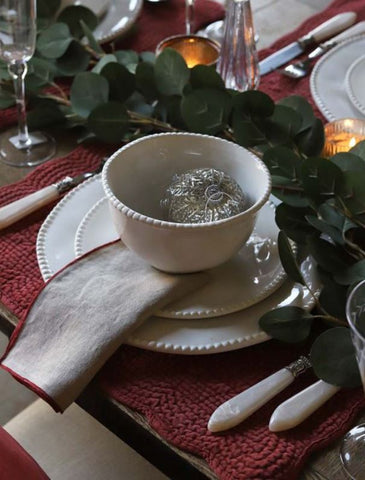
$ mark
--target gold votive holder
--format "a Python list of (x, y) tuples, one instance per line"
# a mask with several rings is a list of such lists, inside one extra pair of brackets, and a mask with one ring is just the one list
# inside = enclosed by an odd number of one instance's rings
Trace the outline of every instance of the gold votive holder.
[(322, 152), (324, 156), (329, 157), (337, 153), (343, 152), (347, 152), (362, 140), (365, 140), (365, 120), (363, 120), (352, 118), (344, 118), (326, 124), (324, 128), (325, 132), (325, 144)]
[(206, 65), (208, 66), (213, 65), (217, 62), (220, 52), (220, 47), (218, 43), (208, 38), (195, 35), (174, 35), (163, 40), (157, 45), (156, 52), (156, 57), (166, 48), (171, 48), (179, 52), (186, 62), (188, 67), (191, 68), (197, 65)]

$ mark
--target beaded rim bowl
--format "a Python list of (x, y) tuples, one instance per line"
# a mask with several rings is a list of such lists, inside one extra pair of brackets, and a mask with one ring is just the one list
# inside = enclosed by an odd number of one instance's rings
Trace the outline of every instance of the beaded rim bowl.
[[(179, 273), (198, 271), (213, 267), (225, 262), (235, 254), (251, 235), (256, 219), (256, 214), (268, 200), (271, 190), (271, 176), (265, 164), (253, 154), (235, 143), (212, 136), (184, 132), (156, 134), (141, 138), (126, 145), (113, 154), (105, 164), (102, 174), (102, 184), (110, 205), (112, 217), (118, 232), (125, 244), (152, 265), (164, 271)], [(172, 175), (196, 167), (215, 167), (227, 172), (238, 182), (245, 194), (249, 190), (251, 199), (249, 207), (242, 212), (229, 218), (203, 223), (175, 223), (159, 219), (160, 201)]]

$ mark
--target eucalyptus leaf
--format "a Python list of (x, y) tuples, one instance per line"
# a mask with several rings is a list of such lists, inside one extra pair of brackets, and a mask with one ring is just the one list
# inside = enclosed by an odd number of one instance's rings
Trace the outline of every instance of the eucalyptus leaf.
[(3, 109), (9, 108), (15, 104), (15, 98), (13, 93), (5, 90), (0, 85), (0, 108)]
[(298, 156), (297, 154), (287, 147), (283, 146), (276, 146), (276, 147), (268, 149), (263, 156), (263, 160), (269, 169), (271, 174), (276, 176), (285, 177), (289, 179), (294, 183), (301, 179), (302, 160)]
[(260, 91), (256, 90), (250, 90), (245, 92), (237, 93), (233, 96), (232, 101), (233, 108), (236, 113), (240, 115), (242, 119), (247, 120), (258, 117), (262, 118), (269, 117), (273, 114), (275, 108), (275, 104), (271, 98), (266, 94)]
[(154, 64), (156, 59), (156, 56), (154, 52), (149, 51), (145, 51), (140, 53), (140, 57), (142, 62), (148, 62)]
[(351, 257), (348, 256), (340, 247), (336, 246), (322, 238), (312, 236), (307, 238), (307, 243), (310, 253), (318, 264), (326, 271), (334, 274), (345, 271), (352, 263)]
[(311, 315), (303, 309), (295, 306), (288, 306), (286, 307), (281, 307), (266, 313), (260, 318), (259, 323), (260, 328), (273, 338), (290, 343), (297, 343), (305, 340), (309, 336), (313, 319)]
[(59, 9), (61, 4), (61, 0), (37, 0), (37, 17), (40, 18), (52, 18), (56, 13)]
[(303, 161), (302, 168), (303, 187), (308, 197), (319, 203), (326, 201), (333, 197), (341, 191), (343, 180), (344, 182), (342, 171), (333, 163), (325, 159), (312, 157), (314, 158), (309, 158)]
[(365, 140), (363, 140), (358, 143), (352, 148), (351, 147), (350, 153), (355, 155), (359, 157), (364, 161), (365, 161)]
[(136, 87), (139, 92), (145, 96), (148, 101), (158, 98), (159, 94), (156, 83), (155, 77), (154, 68), (153, 64), (146, 62), (142, 62), (137, 65), (135, 80), (136, 80)]
[(278, 101), (278, 105), (282, 105), (290, 108), (294, 110), (299, 113), (302, 119), (301, 127), (299, 133), (313, 126), (316, 121), (316, 117), (315, 116), (312, 108), (310, 104), (304, 97), (296, 95), (292, 95), (284, 98)]
[(147, 117), (151, 117), (154, 111), (154, 107), (150, 104), (146, 102), (144, 97), (138, 91), (134, 91), (132, 95), (128, 97), (124, 104), (128, 110), (138, 113)]
[(137, 53), (131, 50), (119, 50), (114, 52), (115, 57), (116, 56), (118, 63), (119, 63), (127, 68), (131, 73), (135, 73), (139, 61), (139, 57)]
[(360, 172), (365, 173), (365, 161), (361, 157), (356, 154), (356, 146), (349, 152), (342, 152), (338, 153), (331, 157), (331, 162), (335, 164), (344, 172)]
[(267, 140), (266, 136), (264, 131), (259, 128), (251, 119), (247, 119), (241, 115), (241, 113), (235, 110), (233, 113), (232, 125), (235, 139), (238, 144), (244, 147), (253, 147), (262, 144), (266, 144)]
[(214, 66), (197, 65), (191, 69), (191, 84), (194, 89), (209, 88), (214, 88), (225, 91), (225, 86), (223, 80), (217, 72)]
[(292, 207), (304, 208), (309, 206), (309, 202), (307, 198), (304, 194), (303, 189), (300, 185), (294, 183), (289, 179), (284, 177), (276, 176), (272, 176), (272, 194), (286, 204)]
[(268, 138), (273, 145), (278, 145), (287, 143), (291, 139), (299, 133), (302, 123), (302, 119), (299, 113), (288, 107), (281, 105), (276, 105), (273, 113), (266, 121), (266, 130)]
[(207, 89), (198, 89), (183, 97), (181, 105), (181, 112), (184, 120), (190, 131), (205, 134), (214, 135), (223, 130), (226, 126), (231, 108), (231, 98), (226, 92), (219, 90), (205, 88)]
[(283, 203), (278, 205), (276, 209), (275, 219), (277, 224), (280, 229), (284, 230), (289, 237), (298, 243), (306, 243), (306, 237), (313, 234), (314, 228), (307, 222), (305, 217), (313, 212), (310, 208), (295, 208)]
[(361, 281), (365, 279), (365, 258), (348, 267), (342, 270), (336, 271), (334, 279), (341, 285), (351, 285), (357, 282)]
[(3, 80), (10, 80), (11, 78), (8, 70), (8, 66), (7, 63), (2, 60), (0, 60), (0, 81)]
[(84, 6), (80, 5), (70, 5), (63, 9), (59, 15), (57, 21), (68, 25), (69, 28), (72, 35), (77, 38), (82, 38), (84, 35), (84, 31), (80, 21), (83, 21), (91, 31), (94, 30), (97, 25), (98, 21), (96, 15), (88, 8)]
[(121, 102), (123, 102), (132, 95), (135, 90), (135, 76), (130, 73), (124, 65), (117, 63), (108, 63), (101, 71), (101, 75), (108, 79), (110, 90), (110, 100), (118, 100)]
[(85, 50), (77, 41), (73, 41), (70, 45), (66, 52), (62, 57), (57, 59), (56, 64), (58, 70), (58, 74), (62, 76), (74, 76), (81, 72), (84, 72), (88, 67), (90, 59), (90, 56)]
[(301, 129), (299, 133), (295, 136), (295, 141), (301, 152), (308, 156), (313, 156), (320, 155), (323, 149), (325, 141), (325, 137), (323, 125), (320, 119), (316, 118), (313, 123), (313, 125), (305, 130)]
[(65, 117), (61, 110), (56, 102), (45, 99), (42, 101), (38, 101), (36, 106), (30, 110), (27, 114), (27, 119), (28, 127), (33, 130), (36, 129), (48, 127), (52, 125), (63, 123), (65, 121)]
[(46, 85), (53, 82), (54, 78), (57, 73), (57, 69), (54, 63), (49, 60), (41, 59), (43, 58), (33, 57), (28, 63), (28, 72), (25, 79), (25, 84), (27, 89), (31, 90), (35, 90), (45, 86)]
[(303, 285), (305, 285), (305, 282), (299, 267), (296, 261), (295, 255), (293, 251), (287, 236), (284, 231), (280, 230), (278, 237), (278, 247), (280, 259), (283, 267), (290, 279)]
[(118, 102), (108, 102), (98, 106), (92, 110), (87, 120), (87, 124), (89, 128), (99, 139), (109, 143), (120, 143), (122, 140), (124, 135), (129, 128), (128, 115), (124, 105)]
[(109, 94), (109, 85), (107, 79), (100, 75), (90, 72), (85, 72), (79, 74), (75, 77), (71, 87), (70, 96), (71, 104), (75, 112), (82, 117), (85, 118), (98, 106), (107, 102)]
[(310, 358), (312, 363), (315, 374), (321, 379), (328, 383), (343, 387), (353, 387), (361, 385), (361, 380), (349, 329), (345, 327), (335, 327), (327, 330), (317, 337), (312, 346), (310, 354)]
[(311, 225), (320, 232), (327, 235), (336, 243), (340, 245), (344, 245), (345, 241), (341, 231), (324, 221), (317, 217), (309, 214), (306, 218), (309, 224)]
[(37, 49), (42, 56), (52, 59), (56, 58), (60, 58), (66, 51), (73, 40), (69, 27), (63, 23), (55, 23), (41, 33), (38, 38), (37, 43)]
[(114, 63), (117, 64), (117, 59), (115, 55), (113, 54), (107, 54), (103, 56), (100, 59), (91, 70), (92, 72), (100, 74), (102, 70), (106, 65), (110, 63)]
[(341, 198), (345, 206), (351, 213), (355, 217), (361, 222), (365, 223), (365, 191), (364, 187), (365, 183), (365, 173), (360, 172), (356, 171), (347, 171), (343, 173), (344, 180), (342, 184)]
[(80, 19), (80, 25), (82, 29), (84, 36), (87, 38), (89, 46), (97, 53), (99, 53), (103, 54), (104, 52), (94, 36), (92, 31), (89, 27), (84, 21), (84, 20)]
[(185, 86), (188, 82), (190, 78), (190, 71), (186, 64), (186, 63), (182, 56), (175, 50), (167, 47), (156, 59), (154, 72), (155, 74), (155, 81), (157, 88), (162, 95), (182, 95)]
[(345, 308), (347, 296), (347, 287), (340, 285), (333, 280), (332, 276), (327, 273), (322, 271), (319, 268), (321, 282), (323, 286), (322, 287), (319, 298), (319, 302), (322, 308), (328, 313), (336, 318), (346, 320)]

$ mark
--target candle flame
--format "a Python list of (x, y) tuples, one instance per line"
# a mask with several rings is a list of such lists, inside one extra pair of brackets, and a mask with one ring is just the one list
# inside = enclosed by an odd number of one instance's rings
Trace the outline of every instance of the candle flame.
[(349, 142), (349, 147), (352, 148), (356, 145), (357, 141), (356, 137), (352, 137)]

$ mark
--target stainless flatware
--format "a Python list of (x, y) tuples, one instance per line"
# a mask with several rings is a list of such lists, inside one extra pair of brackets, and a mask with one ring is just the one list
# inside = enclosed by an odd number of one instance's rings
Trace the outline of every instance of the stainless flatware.
[(319, 45), (316, 49), (309, 53), (306, 59), (302, 61), (296, 62), (288, 65), (284, 68), (279, 70), (282, 74), (287, 76), (293, 78), (299, 79), (305, 76), (310, 72), (313, 61), (328, 51), (336, 46), (342, 41), (355, 36), (365, 33), (365, 21), (362, 21), (329, 40)]
[(301, 423), (326, 402), (331, 397), (340, 390), (340, 387), (329, 384), (321, 380), (318, 381), (282, 403), (276, 408), (271, 417), (269, 424), (269, 429), (274, 432), (284, 431), (293, 428)]
[(9, 226), (46, 205), (58, 199), (62, 194), (78, 185), (89, 178), (101, 172), (106, 159), (103, 159), (98, 168), (94, 171), (81, 174), (74, 177), (66, 177), (58, 182), (43, 188), (33, 193), (11, 203), (0, 208), (0, 230), (1, 230)]
[(354, 24), (356, 20), (356, 14), (353, 12), (344, 12), (333, 17), (317, 27), (307, 34), (261, 61), (259, 65), (260, 69), (260, 76), (264, 75), (278, 68), (299, 55), (312, 46), (317, 45), (337, 34)]
[(250, 416), (262, 406), (293, 382), (296, 377), (311, 367), (311, 361), (306, 357), (302, 355), (299, 359), (237, 395), (220, 405), (214, 412), (210, 418), (208, 424), (208, 429), (212, 432), (217, 432), (229, 429), (237, 425)]

